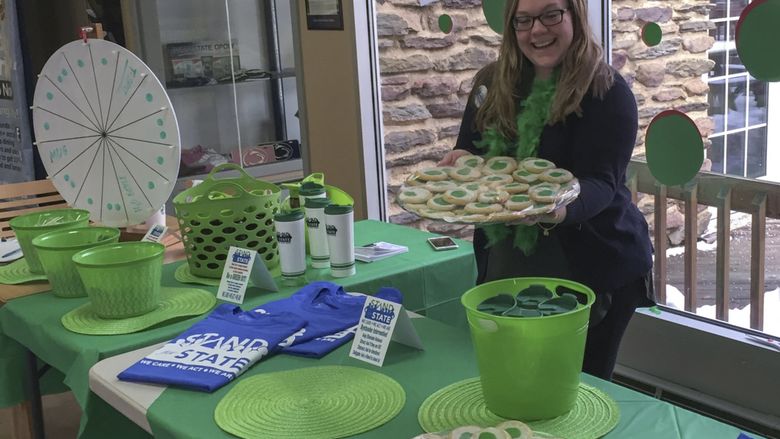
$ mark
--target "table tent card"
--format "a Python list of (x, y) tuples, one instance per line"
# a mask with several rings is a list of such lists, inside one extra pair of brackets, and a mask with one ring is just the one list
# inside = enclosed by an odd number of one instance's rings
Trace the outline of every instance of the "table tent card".
[(254, 264), (257, 253), (255, 251), (231, 246), (228, 252), (221, 280), (219, 286), (217, 294), (218, 299), (239, 304), (243, 303), (245, 292), (248, 284), (251, 280), (254, 286), (265, 290), (278, 291), (278, 288), (264, 263)]
[(425, 349), (407, 313), (401, 304), (389, 301), (376, 297), (371, 297), (366, 300), (351, 349), (349, 356), (368, 363), (381, 367), (384, 361), (390, 342), (394, 341), (420, 350)]

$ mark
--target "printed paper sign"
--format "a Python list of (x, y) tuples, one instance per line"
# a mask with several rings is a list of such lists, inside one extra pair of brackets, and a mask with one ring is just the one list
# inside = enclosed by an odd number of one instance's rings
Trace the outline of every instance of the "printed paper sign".
[(384, 361), (390, 341), (395, 341), (419, 349), (423, 349), (422, 343), (402, 305), (397, 303), (369, 296), (366, 300), (350, 351), (350, 357), (381, 367)]
[(142, 239), (142, 241), (147, 241), (160, 243), (162, 239), (167, 231), (167, 226), (156, 224), (150, 228)]
[(217, 295), (217, 299), (242, 304), (252, 268), (256, 255), (256, 251), (230, 246)]

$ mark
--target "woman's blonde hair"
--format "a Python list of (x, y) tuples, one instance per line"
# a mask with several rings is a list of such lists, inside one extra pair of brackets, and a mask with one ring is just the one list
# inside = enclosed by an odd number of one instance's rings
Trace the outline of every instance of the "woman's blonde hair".
[[(588, 23), (585, 0), (568, 0), (568, 12), (571, 17), (573, 28), (573, 36), (571, 44), (561, 63), (558, 75), (556, 93), (551, 106), (548, 123), (553, 124), (562, 121), (571, 113), (581, 114), (580, 102), (589, 89), (593, 95), (601, 98), (612, 85), (614, 81), (613, 70), (603, 59), (603, 50), (595, 39)], [(489, 79), (490, 85), (483, 105), (478, 109), (476, 117), (476, 128), (481, 131), (491, 126), (498, 130), (505, 138), (514, 138), (516, 134), (516, 122), (517, 100), (523, 92), (529, 90), (534, 76), (533, 64), (524, 56), (519, 47), (512, 22), (519, 0), (508, 0), (504, 14), (504, 33), (497, 61), (488, 66), (476, 76), (474, 87), (479, 87), (482, 78)]]

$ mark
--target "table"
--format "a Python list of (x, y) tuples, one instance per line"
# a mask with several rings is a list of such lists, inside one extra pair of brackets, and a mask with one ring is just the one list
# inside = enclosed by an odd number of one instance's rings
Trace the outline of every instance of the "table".
[[(412, 320), (425, 345), (425, 351), (420, 351), (393, 344), (383, 367), (379, 369), (348, 357), (349, 343), (320, 360), (278, 355), (256, 364), (234, 382), (210, 394), (155, 385), (121, 382), (116, 379), (116, 374), (161, 345), (154, 345), (101, 361), (90, 369), (90, 386), (92, 390), (143, 430), (161, 438), (227, 438), (234, 437), (219, 429), (213, 420), (215, 406), (240, 379), (262, 373), (323, 365), (351, 365), (376, 370), (393, 378), (403, 386), (406, 392), (406, 404), (398, 416), (379, 428), (357, 436), (361, 438), (410, 438), (422, 432), (417, 422), (417, 412), (422, 402), (435, 391), (454, 382), (478, 375), (475, 359), (467, 329), (454, 328), (426, 318), (418, 318)], [(583, 374), (581, 380), (604, 391), (617, 401), (621, 411), (620, 423), (605, 438), (681, 438), (736, 439), (740, 431), (733, 427), (603, 380)]]
[[(404, 304), (408, 309), (421, 312), (431, 317), (457, 324), (465, 318), (459, 302), (460, 295), (475, 284), (476, 270), (471, 243), (459, 240), (460, 248), (444, 252), (434, 252), (424, 241), (433, 234), (406, 227), (375, 221), (360, 221), (355, 224), (356, 246), (376, 241), (387, 241), (409, 247), (410, 252), (368, 264), (359, 263), (357, 276), (335, 280), (325, 270), (309, 271), (307, 275), (343, 285), (347, 290), (373, 293), (383, 286), (393, 286), (405, 294)], [(0, 309), (0, 345), (13, 339), (45, 362), (65, 375), (65, 383), (73, 392), (84, 413), (81, 426), (83, 432), (92, 417), (92, 405), (98, 404), (90, 394), (87, 381), (89, 368), (102, 359), (173, 338), (203, 316), (180, 321), (134, 334), (111, 336), (92, 336), (70, 333), (60, 323), (61, 316), (86, 302), (87, 298), (71, 299), (59, 299), (47, 292), (15, 299)], [(0, 406), (9, 406), (25, 399), (21, 376), (27, 374), (24, 359), (16, 357), (3, 359), (4, 365), (9, 372), (0, 377)], [(290, 296), (297, 288), (286, 287), (275, 293), (263, 292), (254, 288), (248, 288), (244, 308), (257, 307), (265, 302)], [(164, 265), (162, 285), (167, 286), (181, 286), (172, 275), (181, 262)], [(215, 292), (215, 287), (196, 286)]]

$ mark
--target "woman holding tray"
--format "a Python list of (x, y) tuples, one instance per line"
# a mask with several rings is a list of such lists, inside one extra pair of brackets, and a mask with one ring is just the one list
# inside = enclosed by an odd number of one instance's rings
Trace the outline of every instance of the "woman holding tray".
[(611, 378), (621, 338), (636, 307), (653, 305), (651, 245), (647, 223), (632, 201), (625, 183), (625, 172), (635, 144), (637, 129), (637, 109), (635, 99), (624, 79), (603, 60), (603, 52), (589, 28), (585, 0), (509, 0), (505, 12), (505, 29), (498, 59), (478, 72), (463, 117), (455, 149), (447, 153), (439, 164), (450, 167), (461, 155), (510, 156), (520, 160), (530, 157), (544, 158), (573, 173), (580, 183), (580, 195), (575, 201), (548, 214), (526, 218), (514, 225), (486, 225), (475, 229), (474, 243), (480, 283), (508, 277), (540, 276), (570, 279), (584, 284), (595, 290), (597, 298), (591, 313), (583, 370), (605, 379)]

